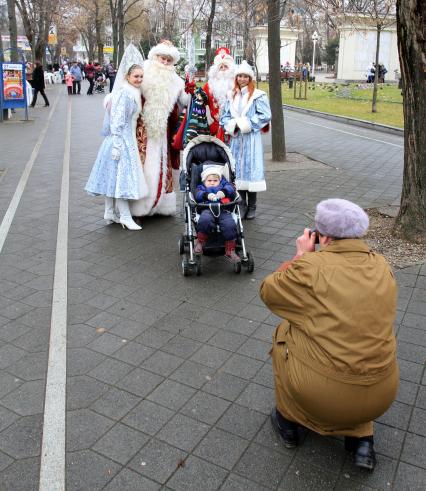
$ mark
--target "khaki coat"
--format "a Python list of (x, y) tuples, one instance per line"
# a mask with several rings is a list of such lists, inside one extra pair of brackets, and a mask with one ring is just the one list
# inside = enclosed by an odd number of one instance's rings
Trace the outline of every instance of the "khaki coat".
[(384, 258), (371, 252), (361, 239), (343, 239), (334, 241), (319, 251), (305, 254), (293, 262), (286, 271), (272, 273), (262, 282), (260, 293), (262, 299), (272, 312), (285, 319), (275, 331), (272, 352), (277, 408), (286, 418), (297, 422), (321, 434), (355, 436), (371, 435), (373, 431), (372, 421), (386, 411), (396, 396), (399, 374), (396, 359), (396, 343), (393, 327), (396, 311), (397, 288), (392, 271)]

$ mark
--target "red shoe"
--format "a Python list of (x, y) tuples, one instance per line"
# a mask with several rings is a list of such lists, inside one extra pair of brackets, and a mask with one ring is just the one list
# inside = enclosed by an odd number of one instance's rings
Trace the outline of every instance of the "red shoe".
[(208, 240), (208, 235), (202, 232), (197, 232), (197, 240), (195, 241), (194, 252), (195, 254), (199, 255), (203, 254), (203, 248), (207, 242)]
[(235, 251), (236, 245), (236, 240), (231, 240), (229, 241), (225, 241), (225, 256), (233, 263), (240, 263), (241, 259)]

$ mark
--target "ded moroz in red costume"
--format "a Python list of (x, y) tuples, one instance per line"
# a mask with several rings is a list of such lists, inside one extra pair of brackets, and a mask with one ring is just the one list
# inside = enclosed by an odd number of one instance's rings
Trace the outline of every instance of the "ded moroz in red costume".
[(223, 129), (219, 125), (219, 121), (220, 111), (225, 103), (228, 92), (232, 90), (234, 85), (234, 61), (228, 48), (218, 48), (214, 59), (214, 63), (210, 68), (208, 74), (208, 80), (203, 88), (208, 97), (208, 108), (207, 115), (210, 126), (210, 133), (225, 142), (225, 134)]

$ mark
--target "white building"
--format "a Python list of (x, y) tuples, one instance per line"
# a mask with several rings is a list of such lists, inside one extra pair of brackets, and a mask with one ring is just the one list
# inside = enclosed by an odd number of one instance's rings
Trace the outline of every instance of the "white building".
[[(355, 26), (353, 22), (344, 24), (340, 30), (340, 40), (337, 79), (342, 80), (366, 80), (368, 68), (375, 60), (377, 33), (376, 29), (372, 26), (367, 25), (360, 20)], [(385, 81), (396, 81), (395, 70), (399, 70), (399, 62), (397, 40), (396, 23), (382, 30), (380, 39), (379, 62), (384, 65), (387, 70)]]
[[(254, 40), (254, 55), (259, 77), (264, 81), (269, 73), (268, 50), (268, 28), (265, 24), (261, 26), (256, 26), (251, 28), (251, 32)], [(299, 32), (298, 30), (293, 30), (287, 27), (281, 27), (280, 32), (281, 41), (280, 58), (281, 65), (285, 65), (288, 61), (292, 67), (295, 65), (296, 49), (296, 44)]]

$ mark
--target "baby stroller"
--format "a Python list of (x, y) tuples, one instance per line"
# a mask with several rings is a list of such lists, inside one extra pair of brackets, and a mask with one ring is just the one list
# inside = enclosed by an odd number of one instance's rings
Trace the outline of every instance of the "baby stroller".
[(94, 90), (94, 92), (100, 94), (105, 92), (106, 80), (106, 75), (101, 72), (100, 72), (95, 75)]
[[(228, 147), (220, 140), (212, 136), (202, 135), (193, 139), (186, 147), (183, 154), (181, 174), (181, 191), (185, 192), (184, 201), (185, 233), (180, 237), (178, 245), (180, 254), (183, 255), (182, 262), (182, 272), (185, 277), (194, 273), (198, 276), (202, 274), (202, 256), (194, 253), (194, 243), (196, 236), (196, 225), (200, 212), (209, 207), (213, 213), (218, 212), (222, 209), (226, 209), (232, 213), (237, 225), (237, 238), (236, 253), (241, 257), (241, 262), (233, 264), (234, 271), (238, 274), (244, 266), (249, 273), (254, 272), (254, 256), (246, 249), (243, 227), (239, 207), (241, 199), (237, 191), (235, 200), (226, 204), (218, 203), (201, 204), (196, 202), (194, 197), (197, 186), (201, 181), (201, 173), (203, 169), (203, 162), (212, 161), (216, 164), (224, 166), (223, 176), (231, 183), (235, 183), (235, 164), (234, 159)], [(210, 256), (224, 256), (224, 240), (218, 225), (216, 231), (210, 235), (207, 243), (203, 248), (203, 255)]]

